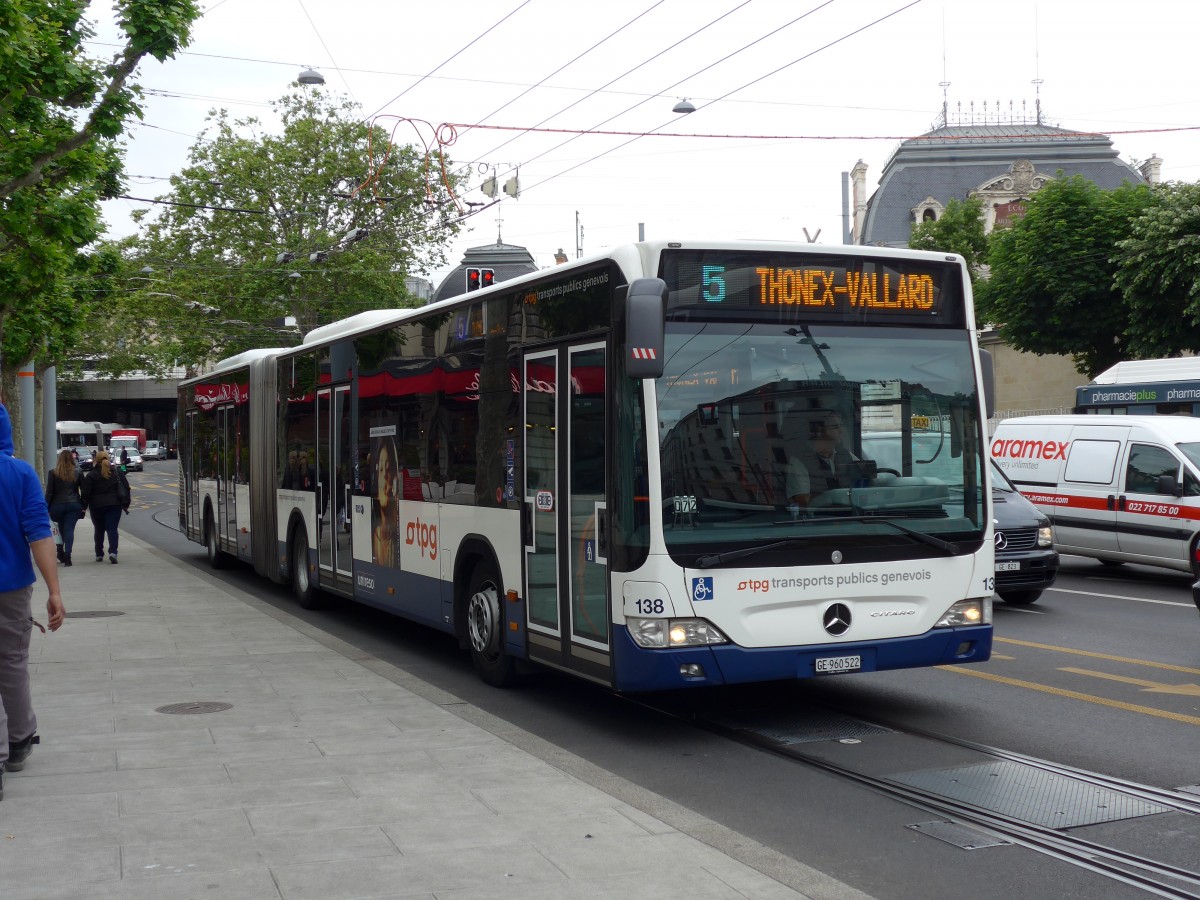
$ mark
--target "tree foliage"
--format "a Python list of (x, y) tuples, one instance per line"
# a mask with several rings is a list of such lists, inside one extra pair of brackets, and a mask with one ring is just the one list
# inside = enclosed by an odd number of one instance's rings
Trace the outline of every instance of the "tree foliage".
[(102, 231), (98, 201), (119, 192), (121, 169), (118, 140), (130, 116), (140, 116), (138, 87), (131, 80), (138, 63), (148, 55), (163, 62), (186, 44), (190, 26), (199, 13), (196, 0), (115, 0), (118, 22), (127, 40), (109, 63), (87, 58), (83, 44), (95, 33), (83, 16), (88, 4), (82, 0), (6, 0), (0, 4), (0, 172), (0, 344), (5, 357), (20, 363), (38, 356), (51, 359), (69, 349), (75, 339), (79, 281), (106, 267), (102, 257), (80, 254)]
[(985, 234), (982, 201), (977, 197), (971, 197), (963, 201), (949, 199), (940, 219), (919, 222), (913, 228), (908, 247), (915, 249), (947, 252), (961, 254), (966, 260), (973, 283), (986, 259), (988, 241)]
[(991, 233), (989, 255), (990, 276), (979, 283), (976, 293), (978, 321), (995, 323), (1003, 340), (1020, 351), (1042, 354), (1072, 354), (1079, 371), (1090, 377), (1129, 356), (1127, 337), (1130, 327), (1130, 311), (1114, 279), (1117, 270), (1118, 242), (1130, 236), (1133, 220), (1150, 201), (1149, 186), (1128, 184), (1107, 192), (1079, 175), (1051, 180), (1030, 199), (1025, 215), (1008, 228)]
[(1130, 352), (1137, 359), (1177, 356), (1186, 351), (1200, 351), (1200, 184), (1171, 183), (1154, 186), (1149, 204), (1132, 222), (1129, 236), (1118, 243), (1120, 255), (1115, 278), (1130, 311), (1127, 339)]
[[(148, 349), (135, 368), (154, 368), (179, 360), (190, 366), (251, 348), (295, 344), (310, 329), (365, 310), (410, 306), (414, 302), (405, 288), (405, 274), (442, 263), (445, 247), (455, 232), (454, 209), (446, 186), (435, 178), (441, 167), (410, 146), (391, 144), (386, 132), (365, 122), (357, 105), (298, 85), (274, 104), (283, 126), (279, 133), (269, 133), (257, 118), (233, 120), (224, 109), (209, 115), (210, 128), (191, 149), (188, 166), (172, 178), (165, 205), (153, 220), (144, 213), (142, 235), (127, 255), (125, 294), (112, 312), (120, 333)], [(288, 317), (296, 319), (293, 330), (281, 326)]]

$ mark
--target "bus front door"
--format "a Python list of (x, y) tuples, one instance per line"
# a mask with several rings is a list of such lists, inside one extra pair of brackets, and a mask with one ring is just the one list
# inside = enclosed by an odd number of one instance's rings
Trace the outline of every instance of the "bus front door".
[(527, 354), (523, 362), (525, 498), (531, 523), (526, 545), (525, 588), (529, 657), (546, 665), (569, 670), (596, 681), (611, 685), (611, 623), (605, 538), (607, 498), (605, 447), (606, 407), (605, 346), (601, 343), (568, 346)]

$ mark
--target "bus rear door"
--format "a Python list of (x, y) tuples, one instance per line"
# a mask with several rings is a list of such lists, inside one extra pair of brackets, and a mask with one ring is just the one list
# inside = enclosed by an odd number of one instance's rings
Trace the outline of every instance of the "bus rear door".
[(605, 684), (612, 684), (611, 625), (606, 552), (602, 542), (605, 533), (606, 497), (606, 380), (605, 347), (601, 342), (568, 346), (526, 354), (523, 365), (525, 497), (531, 523), (525, 549), (525, 594), (530, 658), (555, 668), (564, 668)]
[(317, 391), (317, 496), (319, 565), (321, 586), (343, 593), (351, 592), (352, 558), (349, 507), (351, 462), (350, 457), (350, 389), (347, 384), (330, 388), (323, 388)]

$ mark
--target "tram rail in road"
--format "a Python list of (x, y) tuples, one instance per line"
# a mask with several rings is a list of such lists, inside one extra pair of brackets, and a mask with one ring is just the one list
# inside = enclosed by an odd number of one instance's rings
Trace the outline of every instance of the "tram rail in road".
[[(964, 740), (869, 722), (832, 710), (809, 709), (799, 714), (794, 710), (743, 709), (713, 714), (693, 714), (671, 706), (667, 698), (652, 708), (841, 778), (940, 818), (934, 822), (914, 822), (907, 827), (970, 851), (1005, 844), (1015, 844), (1163, 897), (1200, 898), (1200, 871), (1195, 871), (1195, 847), (1200, 845), (1200, 792), (1152, 787)], [(1175, 856), (1185, 864), (1177, 864), (1086, 839), (1077, 831), (1083, 827), (1134, 819), (1146, 821), (1161, 814), (1181, 817), (1171, 830), (1180, 846), (1163, 846), (1163, 857)], [(960, 748), (978, 756), (977, 763), (914, 771), (876, 773), (881, 753), (856, 754), (856, 748), (875, 741), (914, 740)], [(944, 758), (945, 754), (931, 752), (925, 758)], [(894, 765), (894, 754), (881, 754)]]

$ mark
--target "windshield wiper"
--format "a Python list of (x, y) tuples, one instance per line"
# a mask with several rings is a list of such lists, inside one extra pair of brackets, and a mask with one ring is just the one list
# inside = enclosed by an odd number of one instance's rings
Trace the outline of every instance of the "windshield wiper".
[(742, 558), (762, 552), (785, 548), (792, 545), (808, 543), (807, 539), (799, 538), (793, 538), (786, 540), (714, 554), (705, 555), (697, 558), (696, 565), (700, 568), (706, 568), (726, 562)]
[(918, 541), (941, 550), (951, 556), (957, 556), (960, 551), (959, 545), (927, 533), (916, 530), (895, 521), (891, 518), (878, 516), (853, 516), (851, 517), (838, 517), (837, 521), (879, 522), (890, 526)]
[[(940, 550), (951, 556), (957, 556), (961, 550), (957, 544), (908, 527), (890, 518), (875, 516), (860, 516), (840, 517), (816, 520), (800, 520), (787, 523), (792, 524), (810, 525), (849, 521), (885, 524), (918, 541)], [(783, 541), (701, 556), (696, 559), (696, 567), (706, 568), (760, 553), (809, 543), (807, 538), (792, 538)]]

